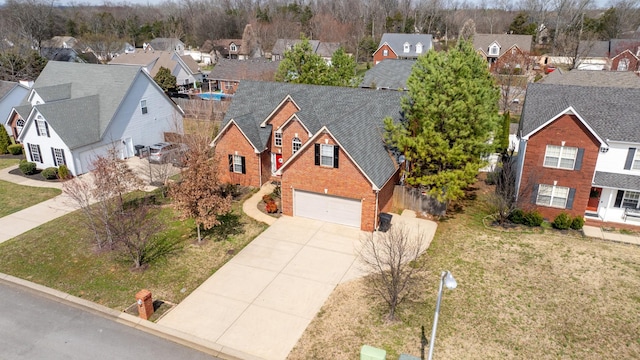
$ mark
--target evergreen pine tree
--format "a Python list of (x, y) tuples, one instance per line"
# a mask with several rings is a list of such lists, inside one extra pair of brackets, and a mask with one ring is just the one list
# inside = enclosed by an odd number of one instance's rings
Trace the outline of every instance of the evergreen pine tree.
[(6, 130), (5, 126), (0, 124), (0, 154), (6, 154), (8, 151), (8, 146), (11, 145), (11, 141), (9, 136)]

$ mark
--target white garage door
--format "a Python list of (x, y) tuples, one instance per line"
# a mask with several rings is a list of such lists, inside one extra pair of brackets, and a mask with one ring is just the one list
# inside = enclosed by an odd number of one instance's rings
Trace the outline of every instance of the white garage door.
[(295, 190), (294, 195), (294, 216), (304, 217), (360, 228), (361, 224), (361, 201), (357, 200), (303, 191)]

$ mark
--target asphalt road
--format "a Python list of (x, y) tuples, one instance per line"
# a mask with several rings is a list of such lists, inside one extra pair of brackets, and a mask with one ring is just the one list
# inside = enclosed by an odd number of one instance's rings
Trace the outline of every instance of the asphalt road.
[(80, 359), (84, 360), (117, 359), (190, 359), (217, 359), (208, 355), (122, 324), (93, 313), (52, 300), (26, 289), (0, 282), (0, 360), (41, 359)]

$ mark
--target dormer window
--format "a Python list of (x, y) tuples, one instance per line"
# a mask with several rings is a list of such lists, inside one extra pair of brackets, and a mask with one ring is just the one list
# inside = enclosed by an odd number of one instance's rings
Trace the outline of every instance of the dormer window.
[(624, 58), (620, 60), (618, 64), (617, 71), (627, 71), (629, 66), (629, 60), (625, 58)]
[(404, 42), (404, 46), (403, 49), (404, 53), (408, 53), (410, 50), (410, 44), (406, 42), (405, 44)]
[(274, 135), (274, 145), (277, 147), (282, 147), (282, 133), (280, 132), (275, 132)]
[(499, 54), (500, 49), (499, 45), (498, 45), (494, 43), (489, 48), (489, 55), (492, 56), (498, 56)]
[(231, 43), (230, 47), (230, 51), (232, 52), (236, 52), (237, 51), (237, 47), (235, 43)]
[(423, 45), (421, 43), (417, 43), (419, 44), (416, 44), (416, 53), (421, 54), (423, 50)]

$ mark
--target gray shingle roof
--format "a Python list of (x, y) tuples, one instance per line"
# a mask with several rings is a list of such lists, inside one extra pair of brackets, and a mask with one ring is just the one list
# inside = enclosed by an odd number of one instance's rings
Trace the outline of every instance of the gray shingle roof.
[(19, 83), (15, 82), (4, 81), (0, 81), (0, 99), (1, 99), (7, 95), (14, 87), (19, 86)]
[(278, 68), (280, 61), (272, 61), (263, 59), (259, 60), (240, 60), (220, 59), (207, 78), (214, 80), (232, 80), (236, 81), (241, 80), (272, 80)]
[(591, 70), (577, 70), (565, 71), (561, 69), (557, 69), (538, 82), (540, 83), (562, 85), (590, 86), (601, 87), (639, 88), (640, 88), (640, 77), (629, 71), (613, 71)]
[[(392, 33), (384, 33), (378, 47), (379, 48), (385, 43), (400, 57), (410, 57), (415, 58), (425, 53), (432, 48), (432, 35), (428, 34), (414, 34)], [(416, 53), (416, 46), (418, 43), (422, 43), (422, 53)], [(410, 47), (409, 52), (404, 53), (404, 43), (409, 43)]]
[(590, 41), (580, 41), (577, 53), (579, 57), (593, 57), (608, 58), (610, 53), (610, 41)]
[(183, 48), (185, 45), (180, 39), (176, 38), (154, 38), (153, 40), (149, 41), (149, 45), (156, 51), (172, 51), (176, 50), (177, 45), (182, 45)]
[[(33, 88), (38, 94), (45, 93), (45, 104), (35, 106), (45, 117), (65, 143), (72, 149), (81, 146), (93, 143), (101, 138), (110, 123), (136, 77), (141, 73), (141, 68), (137, 66), (84, 64), (57, 62), (49, 62), (35, 82)], [(64, 90), (69, 92), (59, 96), (51, 98), (52, 89)], [(90, 127), (99, 133), (97, 138), (94, 133), (84, 127)]]
[(640, 191), (640, 177), (634, 175), (630, 175), (597, 171), (596, 171), (593, 182), (594, 185), (597, 186), (607, 187), (635, 191)]
[(514, 45), (523, 51), (530, 52), (532, 44), (532, 36), (530, 35), (497, 34), (475, 34), (473, 37), (473, 45), (474, 49), (483, 51), (484, 53), (488, 54), (489, 47), (493, 42), (497, 42), (500, 46), (499, 56), (501, 56)]
[(325, 125), (344, 149), (363, 170), (376, 186), (382, 187), (397, 169), (396, 163), (389, 154), (382, 141), (383, 119), (388, 116), (400, 120), (400, 100), (403, 93), (349, 88), (267, 82), (242, 81), (223, 121), (223, 126), (233, 119), (257, 149), (262, 152), (266, 147), (271, 133), (270, 126), (260, 129), (260, 125), (283, 100), (289, 95), (300, 108), (297, 116), (313, 135)]
[[(277, 39), (272, 49), (272, 54), (278, 54), (282, 55), (296, 45), (303, 41), (299, 39)], [(320, 42), (319, 40), (308, 40), (313, 52), (316, 53)]]
[(400, 89), (407, 90), (407, 80), (415, 63), (415, 60), (407, 60), (385, 59), (370, 69), (365, 73), (364, 78), (360, 85), (362, 87), (372, 88), (374, 87), (380, 89), (389, 89), (396, 90)]
[(640, 112), (640, 88), (624, 88), (562, 85), (538, 83), (528, 85), (521, 121), (521, 128), (524, 135), (528, 134), (572, 105), (577, 112), (604, 141), (608, 139), (617, 141), (640, 142), (640, 122), (637, 117)]

